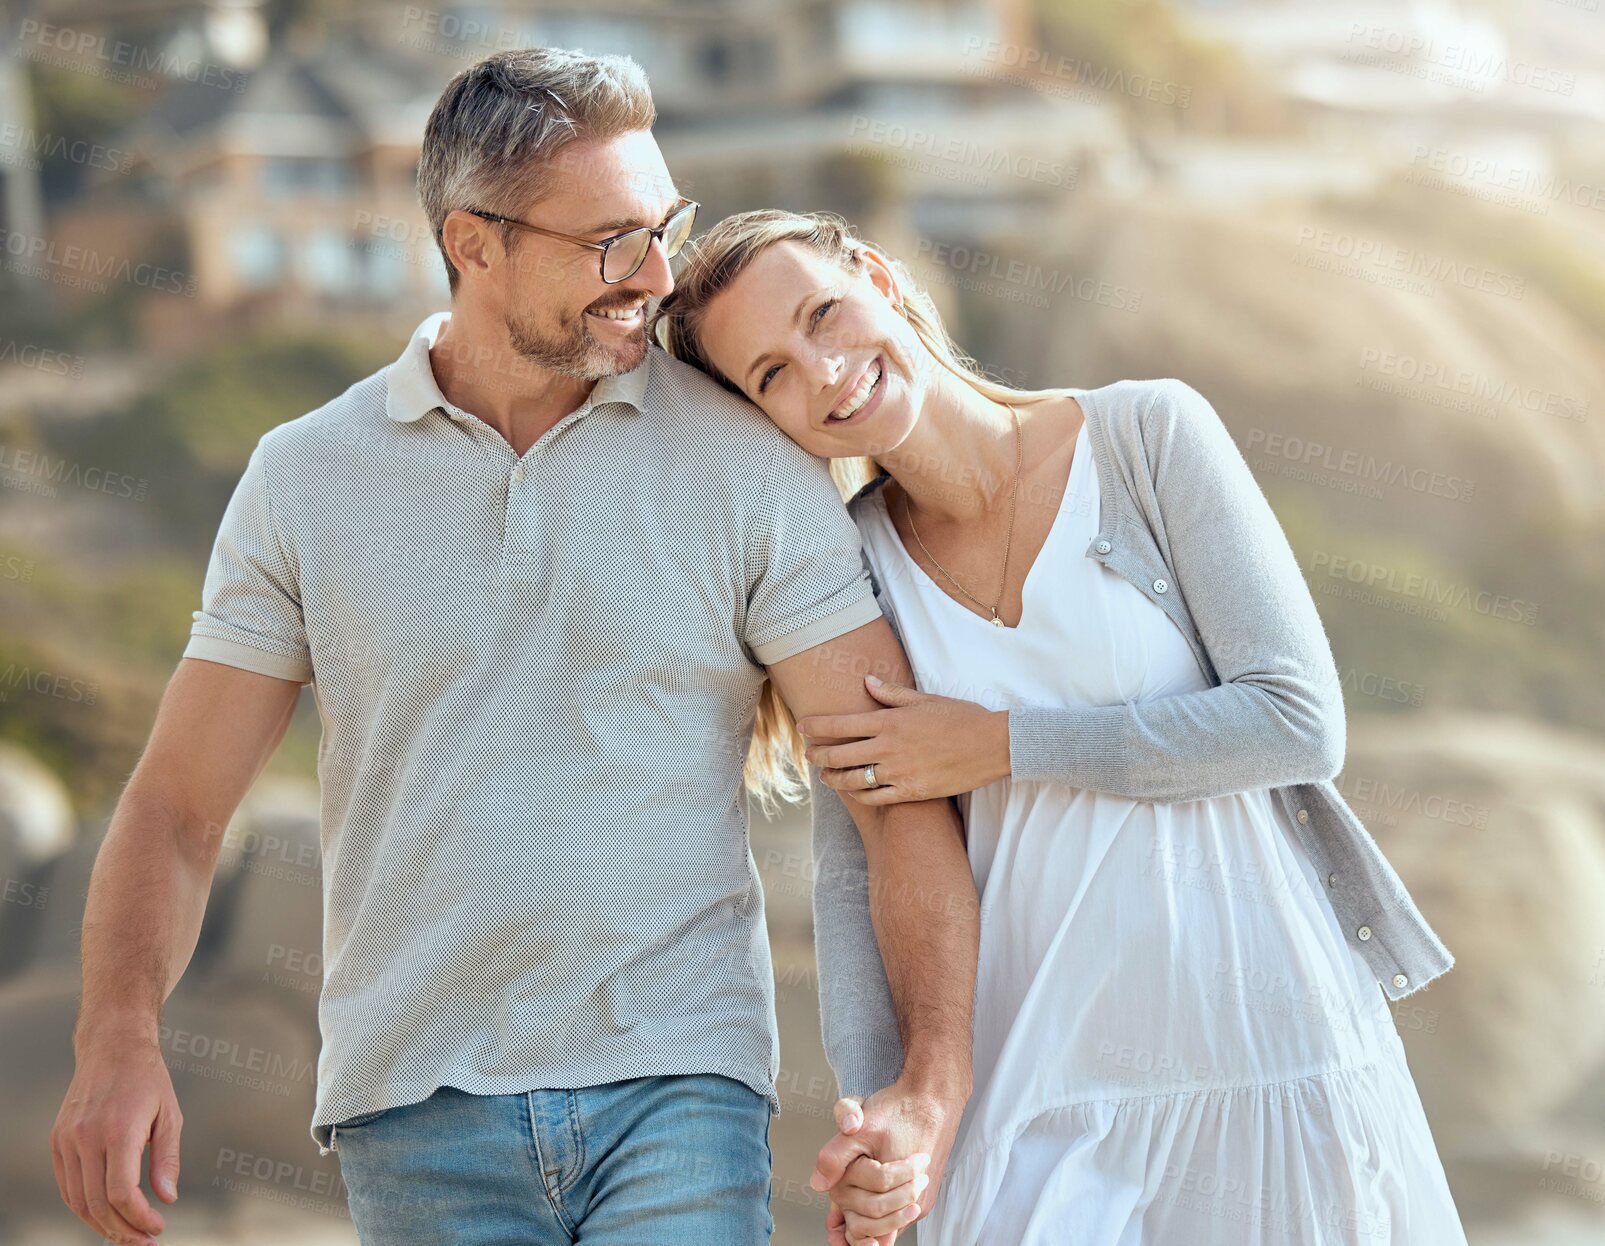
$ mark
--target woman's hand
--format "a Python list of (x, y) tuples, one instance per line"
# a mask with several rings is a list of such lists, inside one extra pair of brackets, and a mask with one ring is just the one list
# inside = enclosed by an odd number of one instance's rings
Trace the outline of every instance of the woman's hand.
[[(881, 1161), (866, 1153), (854, 1154), (849, 1139), (861, 1131), (867, 1120), (864, 1106), (855, 1098), (840, 1098), (833, 1109), (839, 1133), (823, 1150), (810, 1185), (819, 1189), (825, 1178), (821, 1167), (841, 1174), (829, 1189), (830, 1205), (827, 1222), (827, 1246), (894, 1246), (901, 1230), (924, 1216), (934, 1201), (935, 1192), (924, 1198), (932, 1183), (931, 1155), (920, 1151), (898, 1160)], [(924, 1135), (907, 1133), (902, 1104), (893, 1104), (893, 1115), (881, 1121), (879, 1107), (875, 1110), (879, 1127), (870, 1132), (881, 1148)], [(952, 1142), (951, 1131), (934, 1135), (944, 1157)], [(895, 1086), (877, 1098), (900, 1093)]]
[[(862, 804), (881, 805), (937, 798), (973, 791), (1010, 774), (1008, 711), (993, 711), (973, 702), (925, 693), (865, 676), (865, 684), (871, 696), (888, 708), (853, 714), (807, 716), (796, 724), (807, 742), (807, 759), (820, 768), (823, 782)], [(873, 764), (877, 786), (867, 786), (864, 767)], [(840, 740), (844, 743), (817, 743), (813, 741)]]

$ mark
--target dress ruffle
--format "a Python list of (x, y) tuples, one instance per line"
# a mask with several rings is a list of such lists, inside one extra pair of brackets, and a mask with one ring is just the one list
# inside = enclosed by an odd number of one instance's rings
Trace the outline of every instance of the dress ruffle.
[(1465, 1238), (1397, 1036), (1376, 1062), (1277, 1083), (1080, 1102), (1042, 1112), (1016, 1131), (969, 1148), (950, 1163), (937, 1207), (919, 1229), (920, 1246), (1390, 1246), (1464, 1246)]

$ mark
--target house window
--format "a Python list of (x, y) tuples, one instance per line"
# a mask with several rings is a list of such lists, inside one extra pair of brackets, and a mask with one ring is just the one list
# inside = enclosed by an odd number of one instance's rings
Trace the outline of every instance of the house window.
[(353, 251), (345, 234), (334, 229), (324, 229), (314, 233), (304, 240), (301, 250), (301, 279), (308, 287), (322, 294), (339, 295), (351, 292), (356, 284), (358, 273)]
[(270, 157), (263, 162), (261, 169), (262, 187), (264, 194), (271, 198), (282, 198), (305, 194), (337, 194), (353, 189), (355, 184), (352, 166), (344, 160), (316, 157)]
[(228, 248), (230, 261), (235, 277), (244, 288), (255, 290), (271, 288), (280, 284), (286, 275), (286, 248), (283, 238), (273, 230), (260, 226), (244, 225), (236, 228), (229, 237)]

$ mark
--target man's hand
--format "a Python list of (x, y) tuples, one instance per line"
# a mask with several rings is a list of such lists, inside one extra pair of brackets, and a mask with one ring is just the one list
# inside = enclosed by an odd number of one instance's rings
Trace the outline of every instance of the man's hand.
[[(885, 805), (968, 793), (1010, 774), (1008, 712), (993, 711), (975, 702), (927, 693), (869, 675), (864, 680), (866, 691), (885, 708), (849, 714), (814, 714), (798, 720), (797, 728), (808, 742), (807, 759), (820, 768), (821, 781), (856, 802), (867, 805)], [(873, 763), (878, 784), (872, 789), (865, 784), (864, 767)]]
[(850, 1097), (838, 1101), (835, 1112), (839, 1132), (820, 1151), (810, 1182), (815, 1189), (829, 1190), (833, 1205), (826, 1227), (832, 1246), (892, 1246), (899, 1230), (925, 1216), (934, 1205), (963, 1110), (966, 1094), (917, 1088), (902, 1080), (859, 1103)]
[(164, 1231), (164, 1220), (144, 1195), (140, 1185), (143, 1152), (150, 1146), (150, 1183), (158, 1198), (167, 1203), (176, 1202), (182, 1120), (171, 1079), (153, 1032), (139, 1034), (117, 1033), (83, 1037), (79, 1045), (76, 1071), (51, 1135), (53, 1170), (64, 1201), (81, 1220), (100, 1235), (116, 1243), (155, 1246), (155, 1235)]
[(244, 795), (285, 733), (299, 692), (299, 684), (199, 659), (185, 658), (167, 687), (150, 740), (115, 809), (91, 877), (81, 939), (83, 986), (75, 1038), (76, 1071), (50, 1137), (54, 1171), (64, 1201), (86, 1224), (114, 1242), (153, 1246), (165, 1223), (140, 1189), (142, 1154), (151, 1147), (150, 1186), (164, 1203), (176, 1201), (181, 1117), (159, 1044), (159, 1013), (196, 947), (223, 833)]
[[(917, 1153), (904, 1159), (883, 1162), (863, 1153), (850, 1161), (841, 1180), (833, 1187), (827, 1223), (827, 1246), (893, 1246), (900, 1230), (921, 1216), (918, 1198), (929, 1184), (929, 1154)], [(864, 1117), (859, 1100), (847, 1097), (838, 1100), (833, 1110), (840, 1136), (853, 1135), (861, 1129)], [(846, 1218), (850, 1210), (854, 1217), (853, 1232), (849, 1236)], [(812, 1182), (822, 1180), (816, 1169)]]

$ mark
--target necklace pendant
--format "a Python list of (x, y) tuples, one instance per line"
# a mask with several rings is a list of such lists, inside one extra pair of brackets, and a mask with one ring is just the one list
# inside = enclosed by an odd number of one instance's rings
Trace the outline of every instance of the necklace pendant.
[(992, 624), (998, 627), (1003, 627), (1004, 624), (1000, 617), (994, 613), (991, 620)]

